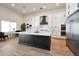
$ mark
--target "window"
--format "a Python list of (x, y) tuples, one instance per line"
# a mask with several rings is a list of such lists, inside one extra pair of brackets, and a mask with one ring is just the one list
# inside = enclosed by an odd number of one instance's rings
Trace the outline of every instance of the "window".
[(11, 22), (10, 24), (11, 28), (11, 31), (15, 31), (16, 29), (16, 23), (15, 22)]
[(9, 32), (10, 31), (10, 27), (9, 29), (10, 25), (10, 22), (6, 21), (1, 21), (1, 31), (4, 32)]
[(6, 32), (15, 31), (16, 29), (16, 22), (5, 21), (1, 21), (1, 30), (2, 32)]

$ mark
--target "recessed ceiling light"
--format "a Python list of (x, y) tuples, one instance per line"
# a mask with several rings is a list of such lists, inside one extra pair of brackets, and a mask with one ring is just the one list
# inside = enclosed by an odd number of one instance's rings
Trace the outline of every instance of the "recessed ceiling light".
[(15, 4), (10, 4), (13, 6), (15, 6)]
[(57, 6), (59, 6), (59, 3), (56, 3)]
[(46, 6), (43, 6), (43, 8), (46, 8)]
[(36, 8), (33, 8), (33, 10), (36, 10)]

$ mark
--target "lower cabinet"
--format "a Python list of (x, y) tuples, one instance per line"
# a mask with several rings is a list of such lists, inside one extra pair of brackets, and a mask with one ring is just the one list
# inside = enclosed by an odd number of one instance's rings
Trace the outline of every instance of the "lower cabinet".
[(46, 36), (34, 35), (21, 34), (19, 36), (19, 43), (22, 44), (30, 45), (36, 47), (48, 50), (50, 50), (51, 38), (50, 36)]

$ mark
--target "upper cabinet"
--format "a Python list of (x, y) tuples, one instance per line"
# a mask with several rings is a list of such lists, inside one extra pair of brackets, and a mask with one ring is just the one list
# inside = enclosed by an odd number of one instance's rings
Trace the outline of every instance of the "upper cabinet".
[(66, 20), (65, 19), (65, 12), (59, 12), (61, 13), (57, 13), (53, 14), (52, 24), (54, 24), (51, 26), (55, 27), (53, 26), (57, 27), (55, 26), (60, 27), (62, 23), (63, 24), (64, 24)]
[(79, 3), (67, 3), (66, 6), (66, 17), (70, 16), (72, 14), (77, 10), (79, 9)]

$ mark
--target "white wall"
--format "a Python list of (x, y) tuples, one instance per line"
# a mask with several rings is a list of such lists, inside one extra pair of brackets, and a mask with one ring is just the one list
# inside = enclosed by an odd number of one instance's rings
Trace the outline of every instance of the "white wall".
[(23, 16), (7, 8), (5, 8), (1, 6), (0, 7), (0, 21), (3, 20), (12, 21), (17, 22), (17, 29), (20, 29), (20, 26), (23, 21)]
[[(33, 24), (37, 25), (37, 22), (38, 24), (40, 20), (40, 16), (48, 15), (46, 16), (48, 16), (47, 21), (48, 19), (48, 26), (42, 26), (46, 28), (45, 29), (49, 30), (47, 29), (49, 29), (55, 32), (52, 33), (56, 32), (55, 33), (55, 36), (56, 34), (58, 38), (60, 35), (60, 31), (58, 31), (58, 28), (60, 30), (60, 25), (63, 24), (64, 24), (65, 20), (65, 16), (64, 18), (65, 13), (65, 9), (58, 9), (60, 10), (49, 11), (37, 13), (29, 15), (27, 16), (26, 14), (25, 19), (26, 23), (29, 23), (33, 25)], [(55, 31), (55, 27), (57, 27), (56, 29)]]

